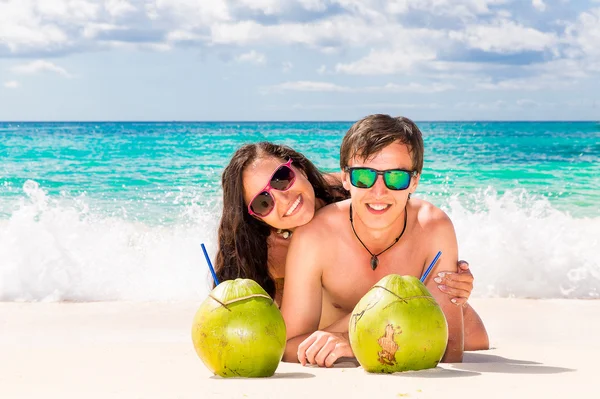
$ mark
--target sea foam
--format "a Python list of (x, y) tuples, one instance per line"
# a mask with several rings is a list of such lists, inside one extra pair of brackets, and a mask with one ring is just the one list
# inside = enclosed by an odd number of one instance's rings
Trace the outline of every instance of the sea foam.
[[(9, 210), (10, 219), (0, 220), (0, 301), (160, 301), (202, 300), (209, 290), (210, 280), (200, 243), (206, 243), (210, 255), (214, 256), (216, 249), (216, 233), (220, 211), (218, 207), (188, 206), (184, 223), (154, 225), (122, 217), (102, 215), (90, 211), (85, 198), (61, 201), (49, 197), (37, 183), (29, 180), (23, 188), (23, 195)], [(510, 191), (499, 195), (492, 188), (444, 200), (442, 207), (451, 217), (457, 232), (460, 257), (469, 261), (475, 280), (474, 297), (581, 298), (598, 298), (600, 294), (600, 258), (599, 254), (600, 218), (577, 218), (554, 208), (546, 198), (530, 195), (525, 191)]]

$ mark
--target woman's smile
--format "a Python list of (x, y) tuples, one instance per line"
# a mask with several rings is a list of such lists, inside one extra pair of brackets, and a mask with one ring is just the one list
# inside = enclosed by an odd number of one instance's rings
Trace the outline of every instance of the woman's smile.
[(303, 203), (302, 194), (299, 194), (297, 198), (291, 205), (283, 216), (288, 217), (293, 215), (297, 213), (301, 208)]

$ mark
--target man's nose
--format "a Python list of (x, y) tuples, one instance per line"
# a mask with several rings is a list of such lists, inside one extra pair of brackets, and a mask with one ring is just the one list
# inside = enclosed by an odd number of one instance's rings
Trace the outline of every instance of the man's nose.
[(388, 190), (386, 186), (382, 175), (378, 175), (374, 185), (371, 190), (372, 190), (372, 194), (376, 196), (377, 197), (381, 197), (387, 194), (387, 190)]

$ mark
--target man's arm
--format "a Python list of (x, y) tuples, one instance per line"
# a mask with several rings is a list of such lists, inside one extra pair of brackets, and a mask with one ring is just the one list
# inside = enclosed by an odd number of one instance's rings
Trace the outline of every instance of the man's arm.
[(458, 252), (456, 236), (452, 223), (448, 216), (442, 211), (436, 208), (432, 212), (432, 219), (427, 222), (428, 228), (427, 236), (431, 238), (431, 243), (425, 265), (424, 270), (433, 260), (438, 251), (442, 251), (442, 255), (426, 281), (425, 284), (440, 306), (445, 315), (448, 325), (449, 336), (446, 351), (442, 360), (444, 362), (461, 362), (463, 357), (464, 341), (463, 321), (462, 306), (458, 306), (451, 302), (451, 297), (447, 295), (439, 290), (436, 283), (433, 278), (438, 272), (444, 272), (455, 271), (458, 258)]
[(331, 367), (339, 358), (354, 357), (354, 354), (350, 345), (348, 334), (348, 328), (351, 312), (347, 315), (323, 329), (310, 334), (306, 334), (294, 338), (295, 344), (298, 348), (298, 359), (303, 366), (307, 363), (316, 364), (321, 367)]
[(322, 246), (319, 241), (321, 240), (319, 229), (315, 229), (312, 222), (307, 225), (297, 228), (290, 244), (286, 261), (286, 272), (281, 309), (282, 314), (286, 324), (287, 338), (286, 348), (283, 357), (284, 362), (298, 362), (298, 346), (306, 336), (317, 330), (320, 319), (322, 306), (321, 263)]

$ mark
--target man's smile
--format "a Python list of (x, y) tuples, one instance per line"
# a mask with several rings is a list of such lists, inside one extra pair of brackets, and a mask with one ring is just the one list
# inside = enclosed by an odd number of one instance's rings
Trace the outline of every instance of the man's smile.
[(391, 206), (391, 204), (383, 203), (368, 203), (367, 202), (366, 207), (371, 213), (378, 214), (382, 214), (386, 212)]

